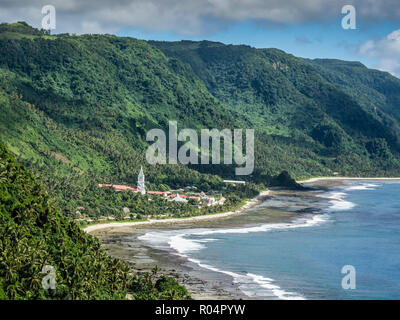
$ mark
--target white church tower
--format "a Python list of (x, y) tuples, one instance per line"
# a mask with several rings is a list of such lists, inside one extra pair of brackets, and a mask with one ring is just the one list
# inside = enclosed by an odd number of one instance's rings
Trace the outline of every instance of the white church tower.
[(140, 192), (141, 190), (141, 194), (146, 194), (145, 187), (145, 177), (143, 172), (142, 165), (138, 176), (138, 179), (137, 188)]

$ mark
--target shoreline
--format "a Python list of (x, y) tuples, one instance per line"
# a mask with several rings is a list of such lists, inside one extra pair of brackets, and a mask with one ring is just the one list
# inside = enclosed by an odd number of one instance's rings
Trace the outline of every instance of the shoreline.
[(339, 177), (317, 177), (304, 180), (296, 181), (298, 183), (310, 183), (322, 181), (331, 181), (340, 180), (338, 181), (345, 180), (378, 180), (385, 181), (385, 180), (389, 181), (396, 180), (400, 180), (400, 177), (343, 177), (337, 176)]
[[(199, 228), (228, 228), (254, 224), (290, 221), (301, 212), (292, 212), (280, 209), (265, 209), (263, 214), (258, 216), (251, 210), (242, 215), (238, 214), (262, 202), (262, 192), (260, 195), (246, 202), (246, 204), (234, 211), (218, 214), (177, 219), (181, 222), (188, 222), (176, 224), (173, 219), (168, 219), (156, 221), (149, 221), (145, 224), (134, 223), (129, 227), (128, 223), (121, 223), (121, 226), (113, 229), (113, 223), (105, 228), (96, 228), (94, 236), (97, 236), (108, 253), (129, 263), (132, 269), (139, 274), (151, 271), (155, 265), (160, 267), (160, 274), (171, 276), (177, 279), (179, 283), (185, 285), (192, 297), (197, 300), (210, 299), (220, 300), (257, 299), (256, 297), (247, 295), (239, 288), (239, 284), (234, 282), (234, 278), (226, 274), (205, 269), (190, 261), (178, 255), (172, 250), (152, 247), (138, 238), (150, 231), (159, 231)], [(344, 184), (344, 180), (400, 180), (400, 178), (367, 178), (333, 177), (320, 177), (308, 179), (300, 183), (312, 183), (322, 181), (315, 186), (324, 193), (329, 188)], [(311, 200), (315, 199), (321, 200), (308, 191), (288, 190), (268, 190), (263, 193), (272, 197), (286, 196)], [(229, 217), (229, 219), (217, 219), (223, 217)], [(128, 228), (120, 228), (124, 225)]]
[[(225, 215), (226, 219), (221, 218), (220, 214), (217, 219), (209, 219), (193, 220), (183, 219), (179, 220), (186, 223), (134, 225), (125, 227), (109, 228), (94, 230), (92, 235), (98, 238), (109, 255), (127, 262), (135, 273), (140, 274), (151, 272), (155, 265), (160, 269), (159, 275), (166, 275), (177, 279), (179, 283), (185, 286), (193, 298), (197, 300), (236, 300), (261, 299), (257, 297), (246, 295), (240, 288), (240, 284), (235, 282), (234, 277), (226, 273), (217, 272), (203, 267), (185, 257), (181, 256), (171, 248), (155, 247), (143, 241), (140, 237), (150, 232), (181, 231), (181, 230), (201, 228), (235, 228), (250, 224), (253, 225), (284, 222), (296, 217), (298, 213), (273, 209), (262, 209), (261, 213), (256, 209), (257, 205), (261, 205), (266, 199), (265, 195), (273, 196), (285, 195), (289, 191), (271, 190), (263, 193), (247, 202), (246, 208), (242, 208), (241, 212), (248, 208), (243, 214), (239, 214), (236, 209), (233, 214)], [(300, 194), (305, 195), (304, 191), (294, 191)]]
[(270, 194), (270, 190), (268, 189), (263, 191), (256, 197), (246, 201), (244, 205), (235, 210), (221, 213), (212, 214), (181, 218), (154, 219), (150, 219), (146, 221), (128, 222), (118, 222), (102, 223), (90, 225), (82, 229), (84, 231), (88, 233), (104, 229), (108, 229), (124, 227), (148, 226), (164, 224), (179, 223), (184, 223), (198, 221), (211, 220), (228, 217), (234, 215), (236, 215), (262, 202), (264, 197), (268, 196)]
[[(263, 191), (256, 197), (247, 201), (244, 205), (235, 210), (221, 213), (203, 215), (181, 218), (152, 219), (144, 221), (126, 222), (120, 221), (105, 223), (92, 224), (82, 229), (84, 231), (88, 233), (104, 229), (118, 228), (123, 227), (150, 226), (159, 224), (180, 223), (195, 221), (218, 219), (238, 214), (258, 204), (263, 199), (260, 199), (270, 194), (270, 190), (268, 189)], [(307, 183), (311, 183), (323, 181), (331, 181), (354, 180), (385, 180), (389, 181), (394, 180), (400, 180), (400, 177), (361, 177), (363, 178), (355, 177), (316, 177), (310, 179), (295, 181), (300, 184)]]
[[(207, 219), (195, 220), (181, 219), (180, 221), (188, 223), (134, 225), (129, 227), (108, 228), (95, 230), (92, 235), (98, 238), (109, 255), (127, 262), (135, 273), (140, 274), (151, 272), (154, 266), (159, 266), (160, 275), (166, 275), (177, 279), (179, 283), (185, 286), (193, 298), (197, 300), (234, 300), (263, 299), (256, 296), (245, 294), (240, 287), (240, 283), (236, 282), (234, 277), (228, 273), (220, 272), (205, 268), (197, 263), (180, 255), (171, 248), (155, 247), (143, 241), (140, 237), (150, 232), (161, 232), (170, 231), (179, 233), (181, 230), (201, 228), (238, 228), (248, 225), (255, 225), (288, 222), (297, 217), (300, 213), (273, 208), (263, 208), (262, 204), (267, 198), (265, 192), (248, 202), (244, 214), (229, 214), (226, 219)], [(288, 195), (298, 197), (315, 198), (307, 191), (269, 190), (266, 194), (271, 197)], [(268, 299), (278, 299), (272, 293)], [(261, 205), (259, 210), (256, 205)]]

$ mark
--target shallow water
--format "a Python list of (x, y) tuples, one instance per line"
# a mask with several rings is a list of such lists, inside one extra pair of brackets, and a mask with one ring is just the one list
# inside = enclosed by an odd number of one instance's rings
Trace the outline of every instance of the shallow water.
[[(300, 212), (297, 217), (287, 222), (249, 225), (243, 227), (157, 231), (150, 231), (140, 239), (160, 248), (172, 249), (178, 254), (187, 258), (201, 267), (230, 275), (244, 293), (251, 297), (290, 299), (400, 299), (400, 183), (378, 181), (346, 181), (345, 186), (333, 188), (326, 192), (314, 193), (322, 200), (316, 201), (308, 198), (288, 197), (275, 197), (250, 210), (252, 213), (272, 208)], [(342, 288), (342, 268), (346, 265), (353, 265), (356, 271), (356, 289), (346, 290)]]

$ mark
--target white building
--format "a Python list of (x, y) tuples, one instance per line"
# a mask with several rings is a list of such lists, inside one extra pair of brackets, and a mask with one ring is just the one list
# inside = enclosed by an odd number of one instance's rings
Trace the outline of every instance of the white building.
[(138, 189), (141, 193), (142, 195), (146, 194), (145, 185), (145, 177), (143, 172), (142, 165), (138, 176), (137, 190)]

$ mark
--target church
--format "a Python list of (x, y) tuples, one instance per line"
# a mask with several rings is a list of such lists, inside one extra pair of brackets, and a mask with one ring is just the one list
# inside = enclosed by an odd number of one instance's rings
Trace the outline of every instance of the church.
[(142, 165), (140, 171), (138, 175), (137, 189), (142, 195), (146, 194), (145, 185), (145, 177), (144, 175)]

